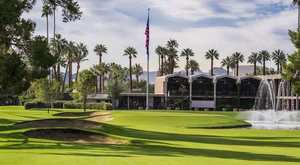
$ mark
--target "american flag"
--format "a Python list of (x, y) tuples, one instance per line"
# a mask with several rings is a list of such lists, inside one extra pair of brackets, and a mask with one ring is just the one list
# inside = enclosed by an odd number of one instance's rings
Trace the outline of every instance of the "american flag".
[(146, 42), (145, 46), (147, 51), (147, 55), (149, 55), (149, 47), (150, 33), (150, 22), (149, 18), (150, 20), (149, 15), (149, 10), (151, 9), (148, 9), (148, 16), (146, 28), (145, 32), (146, 38)]

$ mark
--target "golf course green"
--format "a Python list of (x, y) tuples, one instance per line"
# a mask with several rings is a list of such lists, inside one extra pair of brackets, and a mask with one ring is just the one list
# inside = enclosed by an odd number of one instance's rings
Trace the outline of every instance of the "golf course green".
[(198, 165), (202, 164), (215, 165), (289, 165), (300, 164), (300, 130), (257, 130), (249, 128), (247, 123), (236, 118), (239, 112), (206, 112), (176, 111), (132, 111), (90, 112), (84, 113), (80, 110), (51, 110), (49, 114), (46, 110), (25, 110), (21, 107), (11, 107), (5, 106), (0, 108), (0, 165), (51, 165), (55, 164), (76, 165)]

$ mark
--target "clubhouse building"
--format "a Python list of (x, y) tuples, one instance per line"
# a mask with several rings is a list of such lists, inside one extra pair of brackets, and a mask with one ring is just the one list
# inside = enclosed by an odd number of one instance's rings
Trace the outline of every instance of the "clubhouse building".
[[(149, 95), (149, 107), (155, 109), (213, 109), (222, 110), (245, 109), (251, 109), (254, 105), (258, 89), (261, 81), (261, 77), (251, 76), (236, 77), (224, 75), (216, 76), (210, 76), (206, 74), (200, 74), (188, 77), (181, 74), (173, 74), (156, 78), (154, 93)], [(119, 108), (138, 109), (144, 109), (146, 106), (146, 93), (122, 93), (119, 102)]]

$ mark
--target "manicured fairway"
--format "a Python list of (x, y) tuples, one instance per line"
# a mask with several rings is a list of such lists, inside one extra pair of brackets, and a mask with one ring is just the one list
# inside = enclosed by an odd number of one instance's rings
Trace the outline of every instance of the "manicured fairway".
[(17, 128), (13, 125), (18, 122), (49, 118), (58, 118), (56, 114), (62, 112), (62, 110), (51, 111), (49, 115), (46, 111), (26, 111), (19, 107), (0, 107), (0, 165), (53, 165), (57, 164), (74, 165), (198, 165), (202, 164), (213, 165), (273, 165), (300, 164), (300, 131), (285, 130), (255, 130), (247, 128), (225, 129), (203, 129), (206, 128), (239, 125), (246, 124), (242, 121), (235, 119), (236, 113), (188, 112), (170, 112), (112, 111), (113, 120), (102, 124), (102, 128), (95, 129), (94, 131), (103, 133), (112, 137), (130, 141), (130, 144), (109, 145), (105, 144), (78, 144), (66, 143), (55, 141), (35, 139), (24, 137), (22, 133), (27, 130), (32, 128)]

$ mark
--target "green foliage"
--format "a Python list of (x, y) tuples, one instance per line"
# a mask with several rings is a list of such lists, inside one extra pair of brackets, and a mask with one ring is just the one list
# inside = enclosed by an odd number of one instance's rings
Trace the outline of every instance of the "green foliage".
[[(87, 103), (86, 105), (86, 109), (97, 110), (112, 110), (112, 105), (110, 103), (102, 102), (100, 103)], [(64, 103), (63, 108), (66, 109), (81, 109), (85, 106), (81, 103)]]
[(86, 108), (85, 104), (86, 106), (87, 95), (92, 93), (95, 92), (95, 86), (94, 86), (96, 79), (95, 75), (89, 70), (84, 70), (79, 73), (78, 81), (76, 83), (75, 88), (80, 94), (81, 98), (83, 98), (83, 107), (84, 111)]
[(3, 54), (0, 54), (0, 97), (6, 97), (3, 95), (10, 96), (18, 95), (20, 94), (29, 87), (29, 82), (27, 76), (27, 72), (26, 67), (20, 55), (15, 52), (11, 53)]
[(60, 83), (57, 81), (51, 81), (51, 83), (48, 79), (44, 78), (43, 79), (39, 79), (34, 81), (31, 85), (31, 86), (26, 93), (26, 97), (39, 102), (44, 102), (48, 103), (52, 102), (52, 101), (60, 98), (60, 93), (59, 91), (60, 87)]
[(32, 71), (32, 78), (34, 79), (38, 79), (46, 77), (49, 73), (49, 68), (53, 66), (57, 61), (56, 57), (51, 55), (50, 52), (48, 45), (47, 39), (44, 37), (40, 36), (36, 36), (29, 44), (27, 52)]

